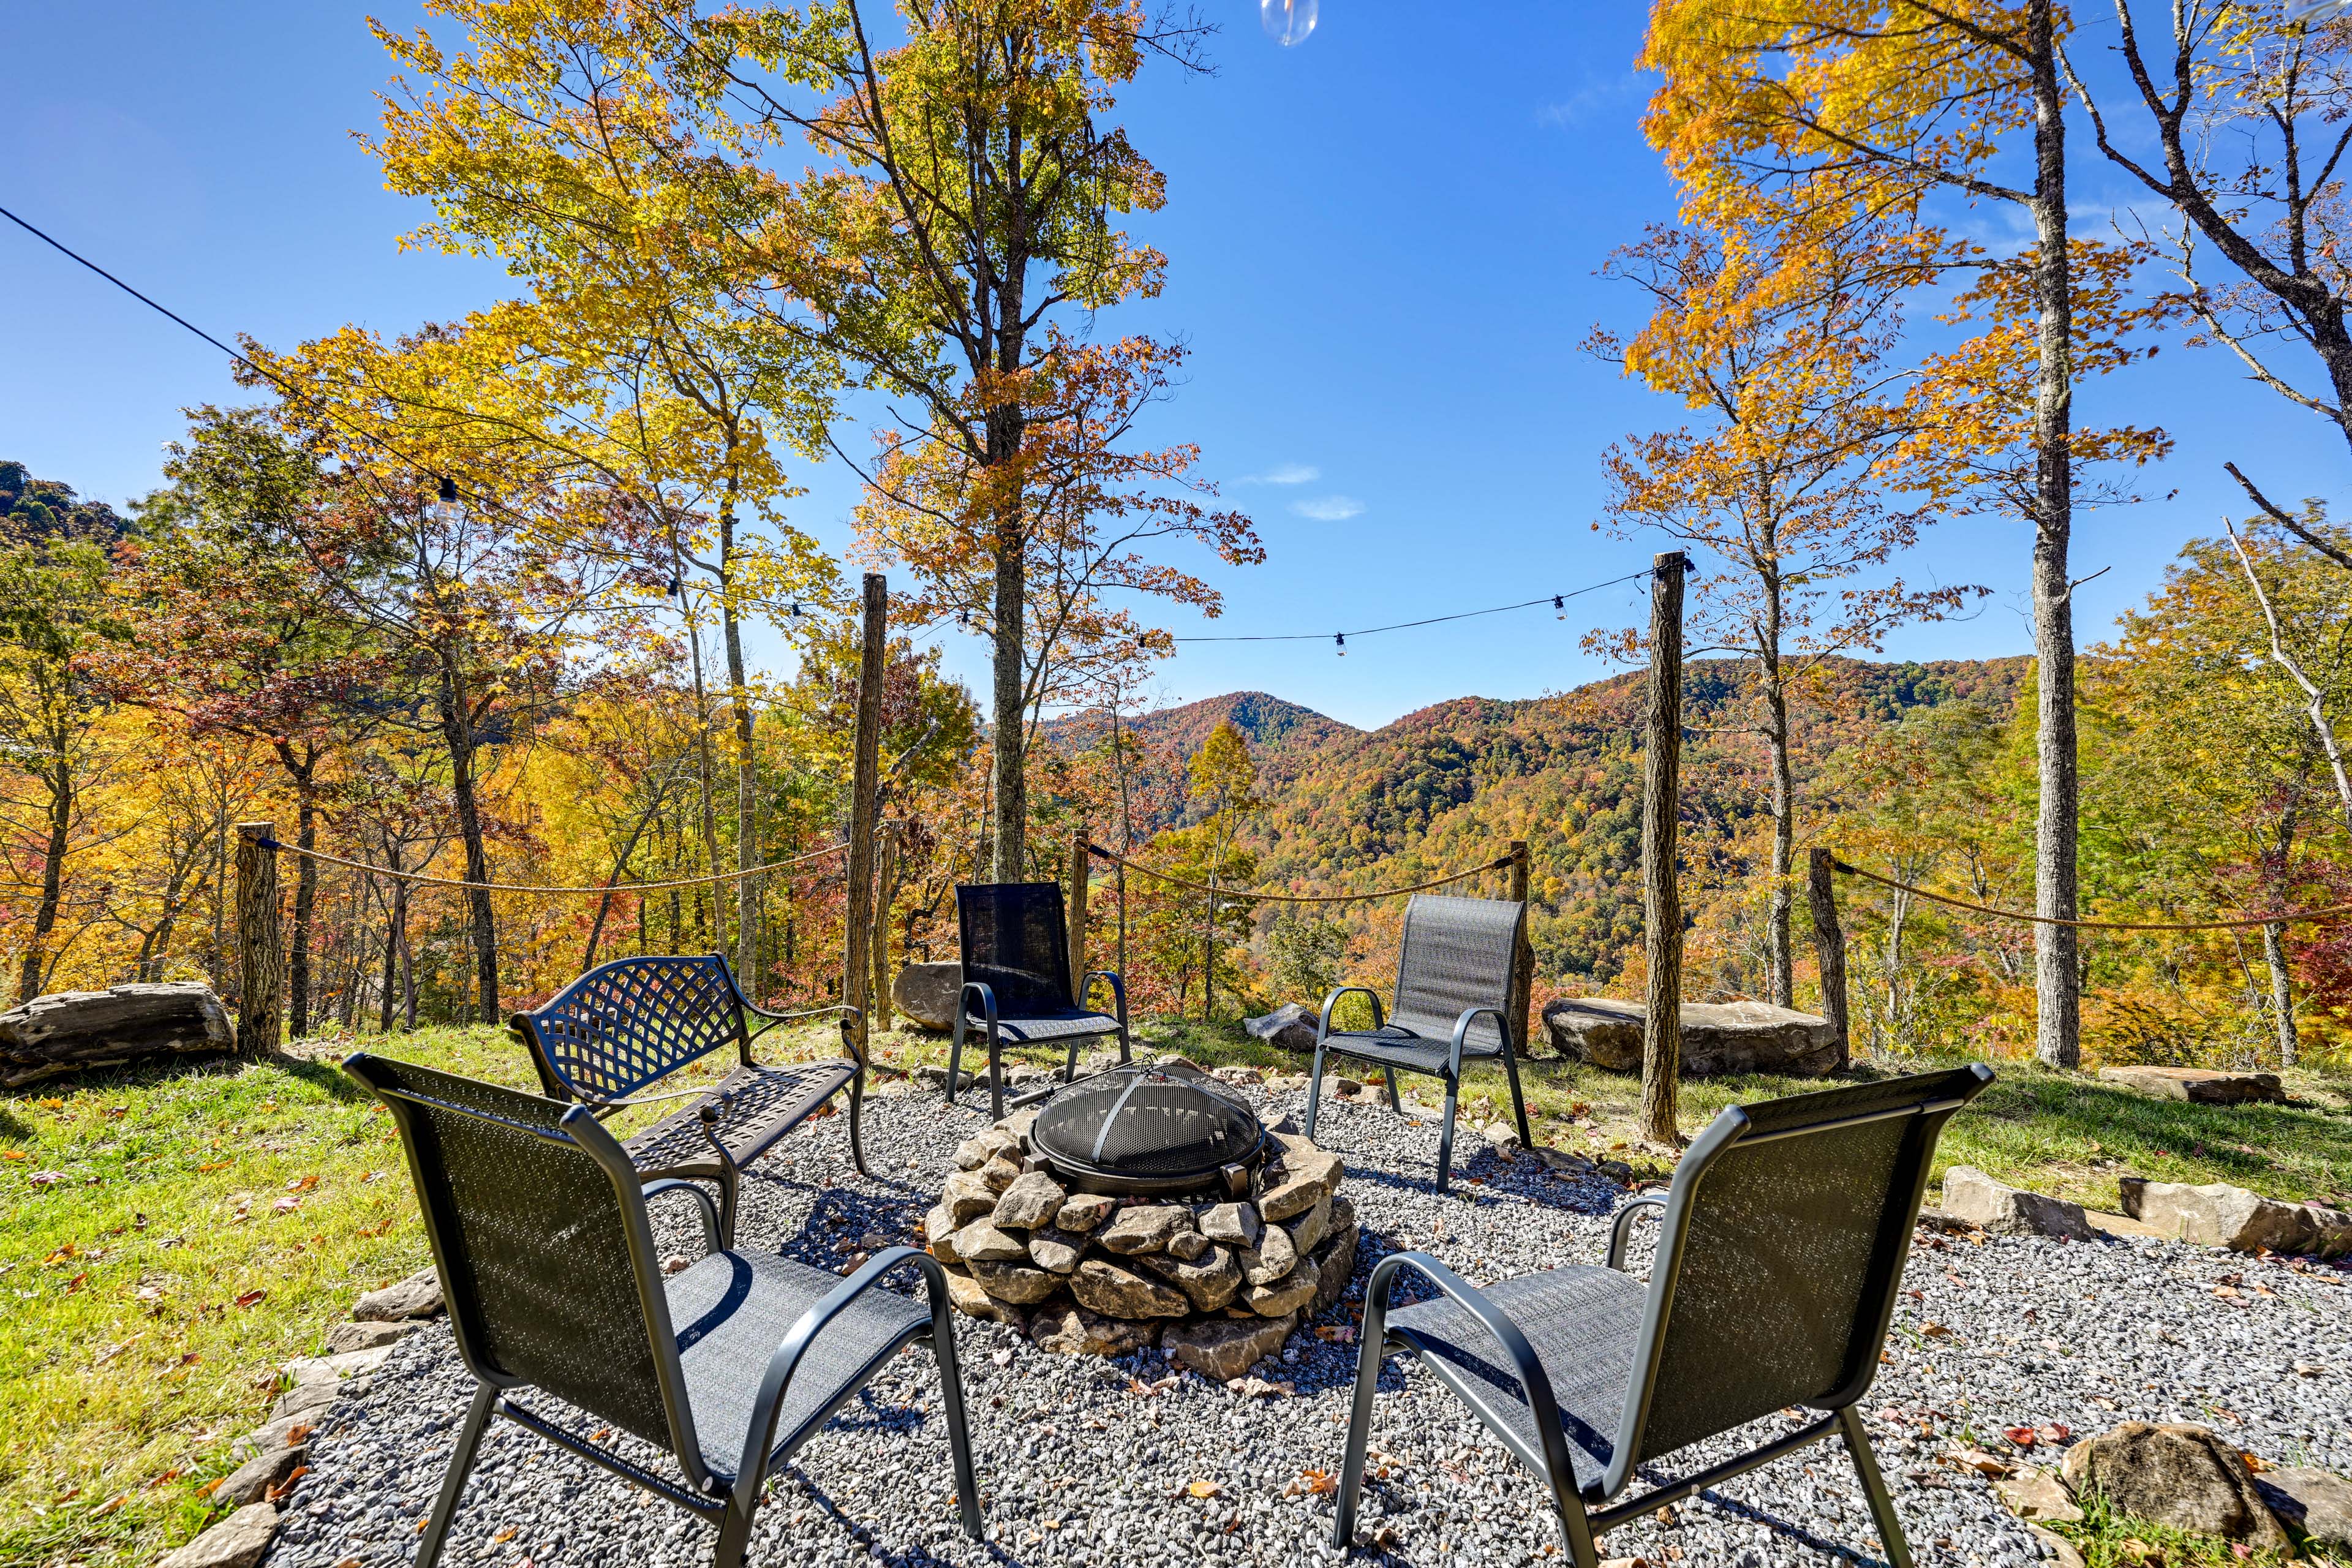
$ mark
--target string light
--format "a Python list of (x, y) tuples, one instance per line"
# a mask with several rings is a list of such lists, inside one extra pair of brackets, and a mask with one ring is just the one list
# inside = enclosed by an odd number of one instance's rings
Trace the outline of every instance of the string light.
[(1566, 620), (1564, 595), (1555, 595), (1552, 600), (1556, 612), (1556, 618), (1562, 621)]
[(801, 618), (803, 613), (802, 603), (798, 601), (791, 602), (789, 609), (789, 616), (793, 618)]
[(1346, 644), (1345, 634), (1335, 634), (1338, 657), (1346, 658)]

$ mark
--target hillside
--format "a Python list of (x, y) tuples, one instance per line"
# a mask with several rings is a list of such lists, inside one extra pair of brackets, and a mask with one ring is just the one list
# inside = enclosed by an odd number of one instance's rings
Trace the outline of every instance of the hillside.
[[(1183, 800), (1182, 764), (1219, 721), (1230, 717), (1252, 743), (1270, 804), (1244, 834), (1261, 853), (1265, 885), (1322, 890), (1408, 883), (1498, 854), (1513, 837), (1528, 840), (1534, 862), (1532, 931), (1539, 976), (1603, 984), (1620, 974), (1640, 935), (1638, 860), (1642, 675), (1633, 671), (1551, 698), (1508, 701), (1465, 696), (1418, 710), (1373, 731), (1360, 731), (1262, 692), (1234, 693), (1128, 721), (1147, 752), (1138, 799), (1163, 802), (1155, 820), (1137, 822), (1139, 837), (1198, 816)], [(1746, 667), (1720, 659), (1692, 664), (1685, 676), (1685, 855), (1695, 882), (1720, 884), (1744, 875), (1767, 821), (1762, 747), (1751, 731)], [(1801, 718), (1801, 778), (1809, 782), (1861, 739), (1919, 709), (1973, 700), (2007, 713), (2031, 665), (2024, 659), (1886, 664), (1842, 660), (1827, 672), (1832, 699)], [(1065, 720), (1046, 731), (1055, 744), (1078, 750), (1102, 738), (1101, 720)], [(1833, 811), (1832, 792), (1807, 788), (1808, 800)], [(1361, 929), (1372, 919), (1359, 908), (1346, 917)]]

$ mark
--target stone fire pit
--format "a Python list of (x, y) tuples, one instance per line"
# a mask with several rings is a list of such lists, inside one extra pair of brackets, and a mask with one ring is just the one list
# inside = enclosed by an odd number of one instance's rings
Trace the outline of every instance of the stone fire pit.
[(955, 1306), (970, 1315), (1013, 1326), (1049, 1351), (1111, 1355), (1158, 1344), (1173, 1359), (1214, 1378), (1231, 1379), (1279, 1349), (1302, 1321), (1337, 1300), (1352, 1271), (1359, 1232), (1353, 1204), (1338, 1190), (1345, 1172), (1339, 1159), (1297, 1134), (1275, 1129), (1267, 1160), (1251, 1175), (1248, 1198), (1235, 1201), (1220, 1193), (1123, 1197), (1073, 1190), (1023, 1148), (1034, 1109), (1010, 1117), (960, 1146), (940, 1201), (923, 1224), (929, 1251), (945, 1266)]

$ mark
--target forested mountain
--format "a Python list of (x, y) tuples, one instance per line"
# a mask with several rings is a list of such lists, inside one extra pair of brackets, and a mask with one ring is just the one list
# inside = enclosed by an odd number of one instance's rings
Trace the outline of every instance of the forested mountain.
[[(1233, 721), (1259, 763), (1265, 805), (1242, 831), (1262, 867), (1261, 885), (1321, 890), (1405, 884), (1498, 856), (1515, 837), (1528, 840), (1533, 862), (1533, 933), (1539, 976), (1605, 983), (1617, 977), (1639, 946), (1642, 674), (1633, 671), (1551, 698), (1512, 701), (1467, 697), (1435, 705), (1366, 732), (1259, 691), (1225, 695), (1121, 721), (1137, 742), (1135, 840), (1200, 816), (1182, 783), (1185, 763), (1220, 721)], [(1696, 661), (1686, 670), (1684, 823), (1687, 897), (1749, 882), (1769, 828), (1761, 750), (1749, 730), (1748, 674), (1735, 660)], [(2031, 660), (1881, 664), (1842, 660), (1822, 669), (1817, 700), (1803, 712), (1801, 838), (1813, 815), (1852, 805), (1837, 763), (1858, 744), (1923, 709), (1970, 703), (1997, 723), (2008, 720)], [(1091, 715), (1046, 727), (1055, 745), (1075, 752), (1102, 746), (1108, 724)], [(1349, 922), (1361, 932), (1382, 916), (1352, 905)]]

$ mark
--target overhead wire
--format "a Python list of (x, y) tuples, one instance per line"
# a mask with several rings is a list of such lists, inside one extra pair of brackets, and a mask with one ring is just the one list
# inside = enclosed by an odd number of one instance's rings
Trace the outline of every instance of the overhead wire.
[(1171, 640), (1180, 643), (1313, 641), (1337, 640), (1343, 648), (1347, 638), (1431, 626), (1546, 605), (1559, 609), (1567, 600), (1651, 576), (1654, 568), (1645, 568), (1616, 578), (1557, 594), (1546, 594), (1527, 601), (1380, 626), (1326, 633), (1229, 634), (1179, 637)]

